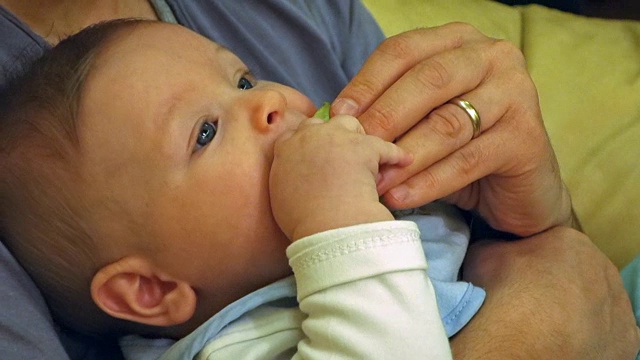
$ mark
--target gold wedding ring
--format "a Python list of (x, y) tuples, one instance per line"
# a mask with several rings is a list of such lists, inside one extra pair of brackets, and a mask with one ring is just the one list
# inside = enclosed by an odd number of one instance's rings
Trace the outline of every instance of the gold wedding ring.
[(480, 116), (478, 112), (473, 105), (469, 102), (460, 98), (454, 98), (448, 102), (459, 107), (465, 111), (469, 117), (471, 121), (473, 129), (473, 134), (472, 139), (477, 137), (480, 133), (481, 129), (481, 120)]

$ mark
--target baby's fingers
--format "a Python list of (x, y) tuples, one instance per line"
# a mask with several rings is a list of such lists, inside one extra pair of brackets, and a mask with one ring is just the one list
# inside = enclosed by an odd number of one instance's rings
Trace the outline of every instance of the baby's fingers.
[(393, 143), (385, 141), (379, 138), (371, 136), (376, 140), (379, 151), (379, 165), (391, 165), (398, 166), (402, 167), (410, 165), (413, 161), (413, 155), (409, 152), (400, 147)]
[(379, 169), (383, 166), (395, 166), (404, 167), (410, 165), (413, 161), (413, 155), (407, 151), (401, 148), (393, 143), (385, 141), (377, 137), (374, 137), (377, 143), (376, 147), (379, 147), (379, 157), (377, 169), (375, 176), (377, 190), (379, 195), (382, 195), (379, 185), (382, 184), (383, 174)]
[(357, 118), (346, 115), (339, 115), (334, 117), (333, 117), (327, 125), (336, 126), (340, 126), (350, 131), (365, 137), (365, 141), (371, 148), (376, 150), (379, 156), (378, 161), (378, 165), (389, 165), (406, 166), (411, 164), (413, 160), (413, 156), (407, 151), (401, 148), (395, 144), (381, 139), (375, 136), (366, 135), (363, 127)]
[(313, 117), (301, 121), (301, 122), (298, 127), (298, 129), (300, 129), (311, 126), (315, 126), (320, 125), (325, 123), (325, 121), (319, 118)]
[(339, 115), (332, 118), (327, 124), (331, 126), (341, 126), (348, 130), (358, 134), (366, 134), (363, 127), (357, 118), (351, 116), (345, 115)]

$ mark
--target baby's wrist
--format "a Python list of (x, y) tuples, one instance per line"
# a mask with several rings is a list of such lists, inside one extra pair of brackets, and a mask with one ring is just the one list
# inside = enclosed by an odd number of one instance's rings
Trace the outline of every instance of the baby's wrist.
[(356, 225), (394, 220), (394, 218), (390, 211), (380, 203), (365, 207), (359, 207), (350, 205), (345, 209), (335, 209), (335, 211), (327, 211), (318, 213), (308, 216), (296, 226), (294, 228), (290, 237), (292, 242), (311, 235), (330, 230)]

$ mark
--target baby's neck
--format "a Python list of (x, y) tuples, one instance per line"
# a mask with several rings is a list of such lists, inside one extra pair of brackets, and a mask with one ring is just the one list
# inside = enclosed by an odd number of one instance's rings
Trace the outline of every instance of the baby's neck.
[(0, 4), (13, 13), (36, 33), (53, 45), (57, 44), (60, 40), (94, 23), (113, 19), (133, 17), (148, 19), (157, 19), (155, 12), (148, 0), (0, 0)]

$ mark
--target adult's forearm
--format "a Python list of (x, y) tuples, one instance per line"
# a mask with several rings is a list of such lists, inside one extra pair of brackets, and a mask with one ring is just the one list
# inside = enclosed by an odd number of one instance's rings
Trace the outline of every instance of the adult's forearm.
[(640, 347), (640, 339), (628, 298), (616, 267), (592, 243), (586, 235), (567, 227), (557, 227), (531, 237), (515, 241), (479, 242), (470, 248), (464, 267), (465, 279), (485, 288), (487, 295), (486, 301), (479, 313), (452, 341), (453, 356), (458, 359), (547, 359), (551, 358), (572, 359), (634, 359)]
[(549, 313), (543, 314), (535, 308), (543, 308), (547, 305), (534, 298), (527, 298), (527, 294), (534, 289), (524, 286), (506, 287), (500, 291), (496, 289), (488, 294), (482, 309), (466, 327), (451, 340), (452, 351), (455, 359), (491, 360), (496, 359), (550, 359), (554, 358), (571, 359), (563, 354), (565, 341), (554, 335), (549, 327), (560, 325), (559, 318), (554, 319), (554, 315)]

